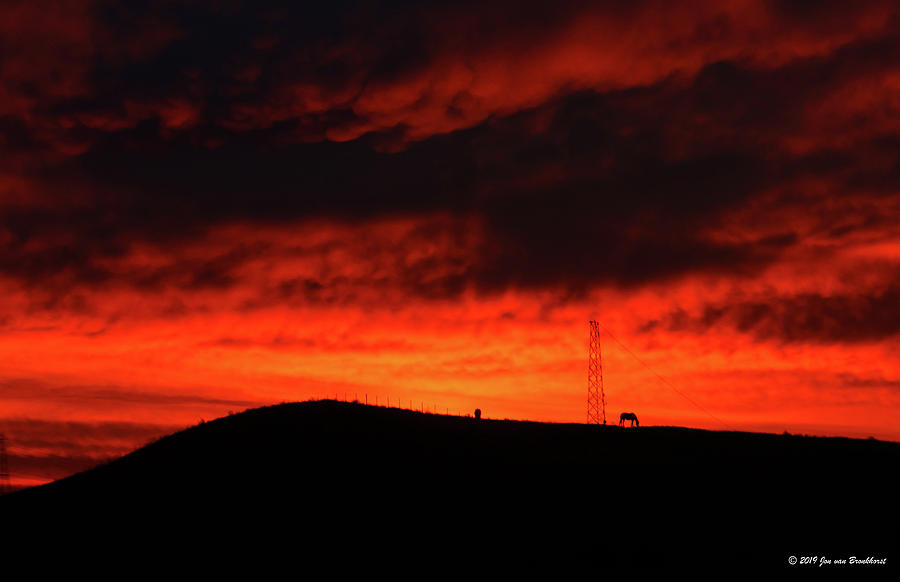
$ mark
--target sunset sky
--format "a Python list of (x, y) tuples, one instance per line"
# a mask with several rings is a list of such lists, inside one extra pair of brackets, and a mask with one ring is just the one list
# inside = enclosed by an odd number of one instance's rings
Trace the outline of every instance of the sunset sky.
[(895, 1), (528, 2), (504, 0), (406, 2), (64, 1), (5, 0), (0, 8), (0, 431), (6, 434), (13, 484), (30, 485), (65, 476), (200, 421), (266, 404), (335, 396), (462, 414), (481, 408), (485, 417), (570, 422), (586, 420), (588, 319), (603, 323), (602, 347), (608, 418), (634, 410), (643, 424), (900, 439), (900, 15)]

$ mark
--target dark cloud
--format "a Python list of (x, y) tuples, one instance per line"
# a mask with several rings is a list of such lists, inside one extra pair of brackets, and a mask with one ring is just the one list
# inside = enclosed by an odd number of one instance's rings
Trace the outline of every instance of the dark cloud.
[(680, 310), (672, 312), (660, 319), (645, 323), (639, 331), (647, 332), (660, 328), (675, 332), (704, 333), (712, 329), (734, 330), (750, 335), (760, 341), (774, 341), (786, 343), (818, 343), (822, 344), (876, 342), (900, 336), (900, 288), (894, 285), (884, 289), (848, 294), (826, 295), (807, 293), (790, 296), (779, 296), (757, 301), (745, 301), (708, 305), (697, 314)]
[(164, 425), (124, 422), (94, 422), (56, 421), (27, 418), (8, 418), (0, 420), (11, 447), (20, 451), (28, 449), (68, 449), (81, 446), (86, 447), (102, 445), (119, 449), (123, 446), (131, 446), (136, 442), (145, 442), (150, 439), (172, 432), (180, 428), (173, 425)]
[(20, 454), (12, 450), (8, 455), (8, 462), (11, 473), (17, 480), (27, 480), (34, 479), (42, 482), (51, 481), (71, 475), (78, 472), (87, 470), (97, 466), (103, 462), (119, 456), (122, 453), (99, 457), (89, 454), (85, 455), (65, 454), (42, 454), (36, 455)]
[[(509, 285), (587, 285), (598, 282), (631, 284), (699, 269), (730, 271), (752, 269), (777, 255), (778, 245), (722, 244), (706, 240), (703, 230), (720, 214), (775, 180), (778, 166), (752, 153), (723, 150), (685, 159), (667, 160), (660, 129), (649, 122), (635, 134), (622, 136), (617, 98), (587, 92), (556, 101), (544, 107), (448, 136), (432, 138), (395, 153), (375, 152), (365, 140), (344, 144), (300, 144), (271, 151), (254, 141), (213, 149), (171, 145), (158, 151), (96, 150), (52, 171), (53, 179), (88, 184), (97, 191), (118, 190), (123, 196), (102, 209), (86, 209), (74, 214), (86, 234), (73, 247), (67, 243), (18, 254), (12, 242), (3, 269), (11, 276), (44, 284), (62, 276), (61, 284), (107, 284), (114, 275), (91, 260), (117, 255), (130, 238), (164, 244), (185, 244), (205, 227), (230, 220), (247, 219), (277, 224), (296, 219), (321, 218), (356, 221), (376, 217), (450, 212), (464, 218), (477, 217), (485, 227), (485, 250), (468, 271), (446, 281), (438, 295), (461, 291), (469, 283), (483, 289), (499, 289)], [(141, 287), (174, 284), (186, 288), (229, 283), (229, 269), (249, 253), (241, 248), (203, 264), (188, 262), (137, 276), (132, 283)], [(18, 216), (15, 241), (26, 241), (64, 222), (61, 213), (40, 208)], [(413, 288), (427, 265), (416, 264), (398, 276)], [(546, 133), (534, 135), (531, 128), (536, 118), (549, 115), (552, 119)]]
[(174, 425), (123, 422), (92, 422), (62, 421), (28, 418), (0, 418), (0, 430), (5, 434), (8, 451), (10, 472), (17, 479), (53, 480), (93, 467), (100, 463), (120, 456), (161, 437), (185, 428)]
[(148, 391), (132, 386), (102, 385), (59, 385), (33, 379), (21, 378), (0, 378), (0, 400), (27, 400), (38, 401), (43, 400), (56, 401), (83, 402), (98, 405), (116, 406), (123, 405), (180, 406), (200, 405), (247, 407), (256, 406), (259, 402), (217, 398), (201, 394), (155, 391)]
[[(713, 235), (718, 224), (764, 194), (780, 188), (795, 197), (794, 184), (809, 178), (831, 181), (833, 192), (851, 198), (857, 189), (896, 191), (900, 151), (877, 110), (847, 101), (846, 114), (831, 115), (827, 99), (843, 99), (843, 90), (892, 71), (900, 51), (890, 10), (879, 3), (766, 3), (760, 22), (748, 24), (727, 4), (692, 14), (669, 13), (671, 27), (647, 32), (644, 44), (622, 46), (632, 65), (609, 63), (610, 83), (594, 77), (602, 49), (583, 56), (565, 40), (586, 20), (602, 31), (640, 25), (652, 11), (641, 3), (477, 3), (336, 2), (321, 5), (228, 3), (100, 2), (66, 8), (74, 32), (60, 37), (59, 47), (79, 47), (66, 53), (66, 91), (26, 67), (55, 71), (41, 45), (28, 40), (26, 23), (8, 43), (6, 92), (22, 98), (0, 116), (0, 150), (17, 155), (14, 173), (31, 204), (0, 205), (0, 275), (43, 293), (51, 306), (78, 290), (124, 286), (146, 292), (169, 288), (186, 291), (229, 288), (240, 281), (242, 265), (269, 251), (241, 241), (200, 259), (185, 252), (212, 227), (234, 221), (281, 225), (323, 218), (360, 226), (381, 217), (451, 215), (445, 234), (477, 223), (481, 247), (469, 256), (450, 254), (397, 265), (369, 286), (392, 286), (424, 298), (457, 297), (468, 288), (491, 293), (511, 287), (561, 288), (578, 293), (602, 284), (630, 286), (697, 272), (731, 275), (753, 275), (800, 241), (798, 233), (763, 233), (728, 240)], [(346, 278), (322, 276), (287, 278), (260, 291), (259, 303), (273, 300), (348, 301), (353, 289), (341, 294)], [(137, 241), (166, 249), (172, 260), (160, 267), (111, 268), (110, 264), (128, 257)], [(491, 95), (479, 94), (483, 63), (508, 88)], [(665, 71), (644, 70), (658, 55), (674, 60)], [(575, 72), (559, 73), (561, 60)], [(87, 30), (95, 43), (82, 47)]]
[(847, 373), (838, 375), (838, 379), (841, 385), (854, 389), (885, 389), (895, 391), (900, 391), (900, 380), (889, 379), (877, 376), (860, 376)]

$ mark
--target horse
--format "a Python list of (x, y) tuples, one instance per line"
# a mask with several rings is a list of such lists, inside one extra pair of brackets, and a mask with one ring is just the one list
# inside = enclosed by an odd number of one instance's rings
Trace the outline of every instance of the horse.
[(631, 427), (638, 426), (639, 428), (639, 422), (637, 416), (632, 412), (623, 412), (620, 416), (619, 425), (624, 427), (626, 420), (631, 420)]

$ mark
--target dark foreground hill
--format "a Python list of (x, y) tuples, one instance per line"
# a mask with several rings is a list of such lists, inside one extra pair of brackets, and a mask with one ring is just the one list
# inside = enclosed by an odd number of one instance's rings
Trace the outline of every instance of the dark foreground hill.
[(0, 498), (3, 532), (21, 545), (88, 556), (131, 555), (138, 565), (186, 555), (219, 566), (241, 559), (256, 560), (261, 567), (288, 564), (306, 570), (315, 566), (331, 574), (412, 569), (423, 572), (568, 572), (652, 566), (680, 570), (790, 568), (788, 556), (897, 557), (897, 500), (900, 444), (868, 440), (706, 431), (665, 427), (630, 429), (608, 426), (480, 420), (322, 400), (266, 407), (212, 421), (164, 438), (111, 463), (53, 483)]

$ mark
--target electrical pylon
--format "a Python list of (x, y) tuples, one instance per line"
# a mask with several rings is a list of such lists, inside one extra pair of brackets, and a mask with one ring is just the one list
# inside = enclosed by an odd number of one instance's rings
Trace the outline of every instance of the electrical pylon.
[(605, 395), (603, 385), (602, 364), (598, 321), (589, 321), (590, 328), (589, 351), (587, 419), (587, 424), (606, 424), (605, 407)]
[(0, 432), (0, 495), (11, 492), (10, 480), (8, 468), (8, 463), (5, 442), (5, 435)]

